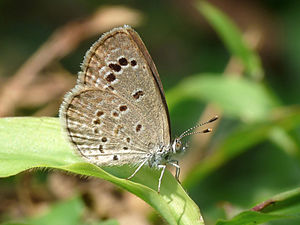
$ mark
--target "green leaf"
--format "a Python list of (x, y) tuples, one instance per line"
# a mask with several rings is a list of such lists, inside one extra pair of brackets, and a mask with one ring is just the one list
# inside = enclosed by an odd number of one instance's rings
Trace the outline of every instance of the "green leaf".
[(252, 210), (257, 211), (264, 213), (274, 213), (287, 215), (292, 216), (292, 215), (296, 216), (300, 216), (300, 188), (295, 188), (297, 189), (290, 190), (286, 192), (281, 193), (267, 200), (260, 204), (259, 204), (252, 208)]
[(276, 99), (260, 84), (246, 79), (226, 76), (222, 76), (219, 74), (199, 74), (185, 79), (166, 93), (170, 110), (180, 101), (190, 98), (198, 99), (207, 102), (214, 103), (222, 109), (227, 116), (238, 117), (244, 120), (250, 121), (263, 120), (268, 117), (271, 110), (278, 104)]
[(116, 220), (108, 220), (106, 221), (105, 221), (93, 224), (94, 225), (119, 225), (118, 221)]
[(274, 128), (270, 134), (269, 137), (270, 140), (288, 154), (293, 157), (298, 157), (299, 159), (299, 153), (300, 145), (297, 143), (296, 138), (294, 138), (289, 134), (282, 129), (280, 128)]
[(267, 139), (272, 134), (274, 129), (280, 128), (286, 131), (290, 130), (300, 125), (300, 108), (288, 108), (277, 113), (276, 118), (260, 123), (248, 125), (242, 125), (239, 127), (222, 142), (217, 145), (220, 146), (216, 148), (213, 154), (204, 159), (204, 160), (191, 171), (183, 182), (183, 185), (188, 188), (189, 188), (212, 172), (226, 163), (233, 158), (240, 154), (241, 154), (251, 147), (260, 142)]
[[(69, 200), (57, 203), (51, 206), (46, 212), (32, 218), (25, 219), (21, 222), (7, 222), (0, 225), (51, 225), (55, 224), (64, 225), (71, 225), (82, 224), (81, 217), (84, 210), (84, 204), (80, 197), (76, 197)], [(108, 221), (103, 221), (92, 224), (94, 225), (119, 225), (118, 221), (114, 220), (106, 220)]]
[(240, 59), (247, 71), (251, 76), (257, 80), (262, 78), (264, 73), (262, 68), (260, 59), (257, 54), (248, 47), (243, 39), (242, 35), (239, 30), (233, 22), (221, 11), (216, 8), (212, 5), (205, 1), (198, 1), (197, 6), (198, 9), (204, 16), (210, 24), (215, 30), (218, 34), (230, 52), (235, 56)]
[(68, 201), (58, 203), (51, 207), (51, 208), (48, 212), (41, 216), (27, 220), (28, 223), (34, 225), (42, 225), (40, 224), (47, 225), (59, 224), (62, 225), (71, 225), (80, 224), (80, 218), (84, 208), (84, 205), (81, 199), (77, 197), (72, 199)]
[(257, 205), (250, 210), (242, 212), (233, 218), (229, 220), (219, 220), (216, 225), (252, 225), (264, 223), (273, 220), (280, 219), (295, 218), (300, 216), (300, 188), (296, 188), (298, 189), (291, 190), (287, 192), (282, 193), (271, 198)]
[(280, 215), (273, 215), (265, 214), (253, 211), (246, 211), (248, 212), (244, 212), (238, 215), (232, 219), (227, 221), (225, 220), (220, 220), (215, 224), (218, 225), (254, 225), (259, 224), (273, 220), (287, 218), (286, 216)]
[(58, 118), (29, 118), (0, 118), (0, 177), (4, 177), (11, 176), (31, 168), (46, 167), (60, 169), (79, 174), (98, 177), (109, 181), (131, 192), (141, 198), (159, 212), (162, 217), (170, 224), (204, 224), (197, 205), (190, 199), (181, 186), (169, 172), (166, 173), (162, 181), (161, 194), (156, 193), (157, 187), (159, 171), (153, 170), (149, 168), (143, 168), (132, 181), (124, 179), (130, 175), (134, 169), (128, 166), (101, 168), (85, 162), (76, 154), (73, 151), (64, 137)]
[(1, 225), (33, 225), (31, 224), (20, 222), (3, 222), (5, 223), (1, 223)]

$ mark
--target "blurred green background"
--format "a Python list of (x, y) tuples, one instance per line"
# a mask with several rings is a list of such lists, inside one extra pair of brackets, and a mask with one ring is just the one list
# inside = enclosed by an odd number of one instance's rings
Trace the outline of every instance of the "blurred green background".
[[(148, 49), (159, 71), (169, 105), (173, 136), (178, 135), (186, 129), (218, 113), (220, 120), (208, 141), (197, 136), (190, 138), (190, 144), (197, 143), (182, 160), (184, 186), (191, 197), (198, 205), (207, 224), (214, 224), (220, 218), (229, 218), (279, 193), (300, 187), (300, 111), (298, 105), (300, 101), (300, 34), (299, 23), (300, 2), (295, 0), (279, 1), (264, 0), (260, 1), (208, 1), (230, 18), (238, 28), (237, 34), (222, 17), (216, 18), (211, 8), (198, 5), (200, 1), (168, 0), (136, 1), (85, 1), (81, 0), (41, 1), (15, 1), (1, 0), (0, 5), (0, 116), (56, 116), (63, 96), (75, 83), (80, 64), (86, 51), (103, 32), (125, 23), (131, 25), (140, 35)], [(121, 224), (135, 224), (162, 224), (161, 220), (140, 200), (104, 181), (82, 179), (55, 171), (40, 170), (0, 179), (0, 222), (23, 220), (35, 224), (56, 224), (50, 218), (70, 218), (59, 224), (117, 224), (116, 219)], [(267, 223), (272, 224), (300, 224), (300, 219), (293, 218)], [(244, 38), (245, 50), (239, 42), (240, 35)], [(41, 214), (45, 217), (33, 220)]]

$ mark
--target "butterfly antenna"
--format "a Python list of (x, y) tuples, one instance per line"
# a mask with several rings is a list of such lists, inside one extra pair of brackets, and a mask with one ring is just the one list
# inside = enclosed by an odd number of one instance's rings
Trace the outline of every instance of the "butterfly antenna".
[(212, 132), (212, 129), (210, 128), (206, 128), (208, 129), (205, 129), (201, 131), (196, 131), (184, 134), (185, 135), (180, 136), (180, 139), (186, 136), (197, 134), (203, 133), (207, 133)]
[(197, 125), (188, 129), (181, 134), (178, 139), (179, 140), (186, 136), (187, 136), (195, 134), (203, 133), (207, 133), (212, 131), (212, 129), (208, 128), (209, 129), (205, 129), (201, 131), (196, 131), (190, 132), (191, 130), (195, 130), (194, 129), (202, 126), (213, 122), (217, 120), (218, 118), (218, 116), (214, 116), (214, 117), (207, 121), (203, 123)]

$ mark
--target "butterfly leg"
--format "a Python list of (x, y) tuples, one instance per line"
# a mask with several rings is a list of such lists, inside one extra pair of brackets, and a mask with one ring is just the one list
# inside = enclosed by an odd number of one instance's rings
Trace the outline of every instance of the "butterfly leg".
[(158, 165), (158, 168), (162, 168), (161, 173), (159, 180), (158, 187), (158, 193), (160, 193), (161, 182), (166, 168), (166, 165)]
[(180, 168), (178, 160), (172, 160), (168, 163), (171, 165), (175, 167), (176, 169), (175, 177), (178, 182), (180, 183), (179, 178), (180, 172)]
[(131, 176), (130, 176), (126, 179), (128, 180), (134, 177), (136, 174), (148, 160), (148, 158), (146, 158), (138, 167)]

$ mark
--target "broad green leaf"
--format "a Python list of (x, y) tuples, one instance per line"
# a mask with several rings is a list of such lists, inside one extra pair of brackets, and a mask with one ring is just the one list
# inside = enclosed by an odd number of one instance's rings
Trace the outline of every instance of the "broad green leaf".
[(250, 210), (241, 213), (237, 215), (233, 218), (229, 220), (219, 220), (216, 225), (252, 225), (264, 223), (273, 220), (280, 219), (284, 219), (296, 217), (300, 217), (300, 188), (292, 190), (279, 194), (257, 205)]
[(201, 12), (218, 34), (230, 52), (235, 56), (240, 59), (247, 71), (251, 76), (257, 80), (262, 78), (264, 73), (262, 68), (260, 59), (257, 54), (248, 47), (243, 39), (242, 35), (239, 30), (230, 18), (229, 18), (221, 11), (216, 8), (212, 5), (205, 1), (198, 0), (197, 5), (198, 10)]
[(190, 172), (186, 178), (183, 183), (185, 187), (190, 187), (218, 168), (226, 163), (234, 157), (245, 152), (249, 148), (260, 142), (267, 139), (272, 134), (274, 129), (280, 128), (286, 131), (290, 130), (300, 125), (300, 108), (287, 108), (287, 110), (283, 110), (277, 114), (275, 119), (259, 123), (248, 125), (242, 125), (226, 138), (223, 142), (219, 143), (213, 154), (206, 158)]
[(277, 102), (271, 94), (261, 84), (242, 78), (235, 78), (227, 76), (217, 76), (217, 74), (199, 74), (185, 79), (172, 89), (167, 92), (167, 97), (170, 110), (180, 101), (189, 98), (198, 99), (207, 102), (215, 103), (217, 105), (223, 110), (225, 114), (234, 117), (238, 117), (244, 120), (250, 121), (263, 120), (267, 118), (270, 112), (277, 104)]
[(79, 174), (97, 177), (107, 180), (133, 193), (142, 199), (150, 205), (170, 224), (204, 224), (197, 205), (192, 201), (175, 179), (168, 171), (165, 175), (162, 182), (161, 194), (157, 194), (157, 184), (159, 175), (159, 171), (153, 170), (149, 168), (143, 168), (131, 181), (124, 179), (130, 175), (134, 169), (128, 166), (101, 168), (85, 162), (76, 154), (75, 154), (62, 134), (60, 123), (58, 118), (4, 118), (0, 119), (0, 177), (4, 177), (11, 176), (31, 168), (46, 167), (60, 169)]

